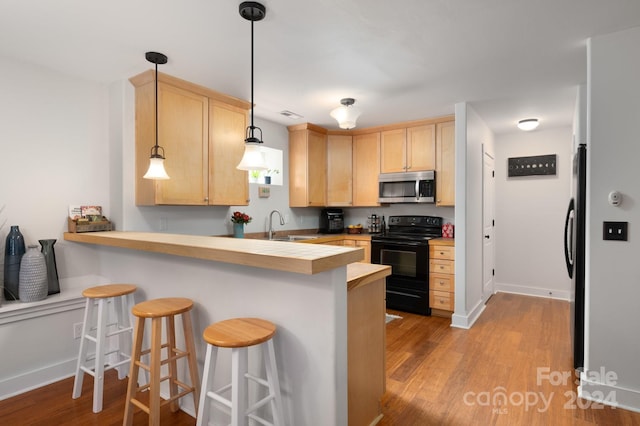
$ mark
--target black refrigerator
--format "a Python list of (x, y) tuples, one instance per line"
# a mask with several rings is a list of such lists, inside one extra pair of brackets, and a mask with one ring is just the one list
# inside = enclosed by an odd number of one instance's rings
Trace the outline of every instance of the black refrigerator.
[(585, 144), (579, 144), (573, 159), (573, 185), (572, 194), (565, 220), (564, 239), (564, 249), (567, 268), (569, 276), (572, 280), (570, 295), (570, 327), (573, 351), (574, 368), (582, 371), (584, 364), (584, 334), (585, 312), (585, 259), (586, 199), (586, 182), (587, 150)]

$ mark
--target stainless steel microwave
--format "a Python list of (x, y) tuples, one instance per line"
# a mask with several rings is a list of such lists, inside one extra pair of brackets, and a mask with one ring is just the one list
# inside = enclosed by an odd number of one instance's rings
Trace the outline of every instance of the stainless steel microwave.
[(435, 171), (423, 171), (420, 172), (385, 173), (379, 175), (379, 203), (435, 203)]

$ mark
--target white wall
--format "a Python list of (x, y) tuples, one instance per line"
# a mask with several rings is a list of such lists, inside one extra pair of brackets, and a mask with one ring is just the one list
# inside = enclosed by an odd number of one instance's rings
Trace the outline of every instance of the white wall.
[[(566, 271), (563, 252), (564, 219), (570, 196), (570, 185), (572, 173), (572, 128), (561, 128), (504, 134), (496, 136), (496, 158), (495, 167), (496, 195), (496, 263), (495, 290), (556, 298), (568, 299), (571, 282)], [(557, 154), (557, 175), (543, 176), (508, 177), (508, 157)]]
[[(0, 114), (2, 121), (0, 128), (0, 239), (0, 262), (4, 262), (4, 241), (11, 225), (18, 225), (27, 244), (38, 244), (38, 239), (56, 238), (55, 250), (61, 289), (65, 290), (70, 281), (65, 278), (77, 276), (82, 269), (98, 270), (98, 259), (87, 254), (86, 250), (76, 250), (62, 240), (67, 224), (68, 204), (100, 204), (108, 211), (110, 207), (109, 187), (112, 176), (108, 161), (110, 157), (107, 93), (106, 87), (74, 78), (5, 57), (0, 57), (0, 67), (3, 77), (0, 81)], [(72, 371), (78, 348), (78, 340), (73, 340), (72, 323), (82, 321), (82, 304), (75, 308), (63, 309), (46, 317), (4, 322), (0, 326), (0, 342), (4, 347), (11, 346), (11, 350), (4, 353), (0, 367), (0, 395), (5, 396), (13, 391), (13, 385), (28, 387), (64, 377)], [(38, 371), (40, 381), (24, 380), (22, 376)], [(3, 308), (12, 309), (7, 303)]]
[[(640, 342), (638, 338), (640, 287), (640, 240), (638, 236), (640, 188), (638, 121), (640, 114), (640, 85), (638, 73), (640, 69), (640, 27), (592, 39), (588, 43), (588, 159), (586, 308), (585, 353), (586, 380), (589, 372), (597, 372), (602, 368), (617, 375), (615, 383), (605, 377), (596, 377), (582, 382), (582, 391), (603, 390), (607, 396), (612, 391), (618, 403), (640, 411), (640, 369), (637, 364), (640, 357)], [(602, 241), (602, 221), (629, 221), (629, 238), (628, 242)], [(608, 204), (607, 195), (612, 190), (620, 191), (624, 198), (621, 207), (613, 207)]]
[(455, 257), (456, 292), (455, 309), (452, 319), (452, 326), (464, 328), (470, 327), (484, 309), (483, 297), (483, 259), (482, 255), (483, 245), (483, 225), (482, 221), (483, 209), (483, 144), (486, 152), (495, 155), (494, 135), (470, 104), (460, 102), (456, 107), (456, 198), (455, 221), (457, 231)]

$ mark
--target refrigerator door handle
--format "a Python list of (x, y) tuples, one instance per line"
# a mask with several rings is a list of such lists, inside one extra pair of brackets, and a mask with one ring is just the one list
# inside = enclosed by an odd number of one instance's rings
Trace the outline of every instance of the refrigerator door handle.
[(568, 208), (565, 221), (564, 234), (564, 249), (565, 259), (569, 277), (573, 279), (573, 253), (574, 249), (573, 244), (573, 216), (572, 214), (575, 210), (574, 199), (571, 199)]

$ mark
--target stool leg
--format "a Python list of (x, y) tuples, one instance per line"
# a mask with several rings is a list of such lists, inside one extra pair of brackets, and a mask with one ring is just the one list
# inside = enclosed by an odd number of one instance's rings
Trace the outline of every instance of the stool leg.
[[(129, 295), (114, 298), (114, 304), (116, 320), (116, 326), (118, 330), (129, 328), (131, 325), (127, 311), (127, 300)], [(131, 335), (128, 333), (119, 333), (118, 338), (118, 350), (116, 358), (116, 362), (120, 362), (126, 359), (126, 356), (131, 354)], [(126, 377), (128, 370), (126, 365), (121, 365), (116, 368), (118, 372), (118, 379), (122, 380)]]
[(283, 426), (284, 424), (282, 401), (278, 375), (275, 354), (273, 339), (271, 339), (266, 342), (266, 348), (263, 344), (263, 356), (265, 361), (265, 365), (267, 380), (269, 384), (269, 391), (275, 397), (271, 400), (271, 404), (273, 416), (273, 422), (274, 426)]
[(160, 401), (161, 357), (162, 335), (162, 317), (152, 318), (152, 327), (150, 361), (150, 376), (149, 399), (149, 425), (158, 426), (160, 425)]
[(144, 323), (145, 319), (138, 317), (136, 319), (134, 331), (134, 346), (132, 350), (129, 374), (129, 380), (127, 389), (127, 393), (125, 405), (125, 412), (123, 422), (123, 426), (131, 426), (133, 422), (133, 413), (134, 407), (131, 401), (136, 395), (138, 383), (138, 377), (139, 367), (137, 363), (140, 359), (140, 354), (142, 350), (142, 346), (144, 330)]
[(200, 388), (198, 366), (197, 362), (195, 344), (193, 336), (193, 330), (190, 312), (188, 311), (182, 314), (183, 324), (183, 333), (185, 337), (185, 343), (186, 349), (189, 353), (188, 357), (189, 372), (190, 370), (191, 385), (193, 389), (193, 393), (195, 412), (198, 412), (199, 396)]
[(217, 347), (208, 344), (206, 354), (203, 375), (203, 379), (199, 399), (199, 404), (197, 414), (197, 421), (196, 426), (207, 426), (209, 421), (210, 411), (210, 405), (206, 395), (213, 388), (213, 380), (217, 355)]
[(231, 397), (232, 405), (231, 426), (247, 426), (247, 418), (246, 414), (247, 406), (247, 383), (246, 379), (248, 356), (248, 349), (244, 348), (232, 348), (232, 382)]
[[(166, 316), (167, 333), (167, 355), (169, 359), (169, 380), (170, 399), (179, 394), (178, 393), (178, 387), (176, 383), (177, 378), (177, 363), (174, 357), (176, 354), (175, 323), (174, 316)], [(171, 412), (175, 412), (180, 408), (178, 399), (170, 401), (170, 406)]]
[(93, 300), (88, 298), (86, 300), (83, 324), (76, 371), (72, 396), (74, 400), (81, 396), (84, 374), (82, 367), (85, 367), (88, 347), (85, 336), (91, 329), (90, 322), (93, 317)]
[(100, 298), (98, 302), (97, 329), (96, 336), (95, 366), (94, 375), (93, 409), (93, 413), (99, 413), (102, 409), (104, 374), (106, 336), (107, 318), (107, 299)]

